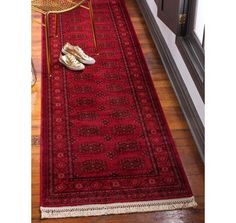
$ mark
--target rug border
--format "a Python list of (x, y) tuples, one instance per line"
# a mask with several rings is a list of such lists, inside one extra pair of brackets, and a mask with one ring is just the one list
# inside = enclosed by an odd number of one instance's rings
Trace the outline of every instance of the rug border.
[(114, 214), (123, 214), (127, 213), (146, 212), (159, 211), (192, 208), (198, 206), (193, 195), (192, 197), (175, 199), (161, 200), (148, 201), (138, 202), (112, 203), (108, 204), (103, 204), (81, 205), (76, 206), (54, 207), (40, 207), (41, 213), (41, 219), (50, 218), (56, 218), (75, 217), (96, 216)]

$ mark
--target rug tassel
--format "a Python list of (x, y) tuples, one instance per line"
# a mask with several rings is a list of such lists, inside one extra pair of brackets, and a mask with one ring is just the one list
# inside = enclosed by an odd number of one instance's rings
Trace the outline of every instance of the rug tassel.
[(136, 202), (124, 203), (102, 204), (88, 205), (61, 207), (53, 208), (55, 207), (41, 207), (41, 218), (59, 218), (72, 217), (93, 216), (115, 214), (133, 213), (138, 212), (144, 212), (161, 211), (168, 210), (183, 209), (187, 208), (196, 207), (197, 205), (193, 196), (190, 198), (186, 198), (169, 200), (153, 201)]

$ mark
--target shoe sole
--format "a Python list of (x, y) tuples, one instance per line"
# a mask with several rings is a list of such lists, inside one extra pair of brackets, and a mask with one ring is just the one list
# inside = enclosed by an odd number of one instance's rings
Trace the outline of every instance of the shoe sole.
[(75, 69), (77, 68), (70, 67), (65, 63), (64, 62), (64, 61), (59, 58), (59, 62), (61, 63), (69, 69), (75, 71), (81, 71), (85, 69), (85, 67), (83, 68)]

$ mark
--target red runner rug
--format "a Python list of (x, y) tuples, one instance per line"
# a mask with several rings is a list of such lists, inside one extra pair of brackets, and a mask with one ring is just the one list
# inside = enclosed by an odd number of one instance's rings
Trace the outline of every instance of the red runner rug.
[(95, 57), (96, 65), (88, 66), (81, 73), (68, 70), (59, 63), (58, 59), (61, 47), (67, 42), (81, 46), (89, 55), (94, 55), (94, 48), (88, 12), (81, 8), (61, 15), (59, 19), (59, 37), (53, 37), (55, 30), (54, 16), (50, 22), (50, 30), (52, 35), (50, 39), (52, 67), (52, 78), (47, 75), (46, 68), (45, 46), (43, 42), (42, 102), (41, 161), (41, 218), (52, 218), (99, 215), (165, 210), (192, 207), (196, 204), (167, 124), (139, 43), (123, 0), (94, 0), (94, 15), (100, 55)]

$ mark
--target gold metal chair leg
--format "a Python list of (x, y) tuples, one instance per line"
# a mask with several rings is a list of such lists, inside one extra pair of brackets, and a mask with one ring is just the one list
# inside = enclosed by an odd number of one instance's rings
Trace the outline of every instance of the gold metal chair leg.
[(49, 16), (47, 13), (45, 16), (45, 30), (46, 46), (46, 51), (47, 67), (48, 75), (51, 76), (51, 68), (50, 53), (50, 49), (49, 34)]
[(94, 17), (93, 11), (92, 0), (89, 0), (88, 5), (89, 3), (89, 9), (91, 24), (91, 26), (93, 34), (93, 38), (95, 49), (96, 54), (98, 55), (99, 53), (98, 51), (97, 40), (95, 28)]
[(55, 36), (58, 37), (58, 14), (55, 14)]

